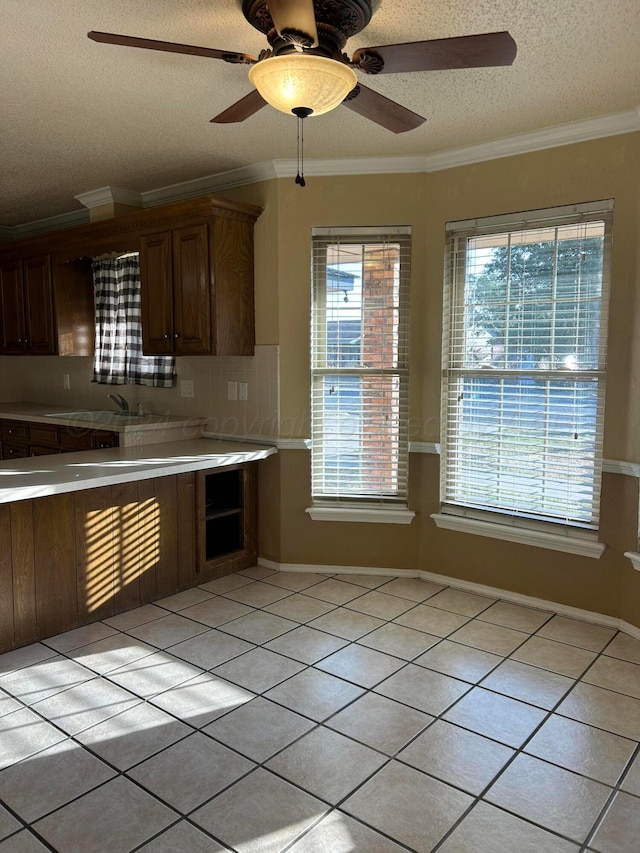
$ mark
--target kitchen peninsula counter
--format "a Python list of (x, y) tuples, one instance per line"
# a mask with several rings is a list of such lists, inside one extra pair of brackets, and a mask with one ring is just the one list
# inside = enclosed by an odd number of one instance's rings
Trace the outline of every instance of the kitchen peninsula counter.
[(195, 439), (156, 444), (34, 457), (0, 462), (0, 504), (161, 477), (262, 460), (278, 451), (272, 446), (206, 438)]
[(274, 446), (201, 437), (165, 443), (13, 459), (0, 462), (0, 653), (91, 623), (163, 598), (225, 574), (255, 565), (257, 554), (257, 502), (258, 462), (278, 452)]

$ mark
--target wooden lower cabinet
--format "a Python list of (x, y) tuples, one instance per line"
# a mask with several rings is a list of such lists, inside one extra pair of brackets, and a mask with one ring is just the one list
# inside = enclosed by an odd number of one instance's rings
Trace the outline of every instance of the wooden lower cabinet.
[(0, 420), (0, 459), (11, 459), (78, 451), (110, 448), (119, 446), (119, 433), (114, 431), (92, 429), (84, 427), (65, 426), (56, 424), (43, 424), (36, 422), (7, 420)]
[(200, 504), (201, 484), (216, 483), (223, 488), (231, 481), (219, 478), (226, 468), (210, 472), (191, 472), (0, 505), (0, 652), (35, 642), (168, 596), (211, 579), (255, 564), (257, 479), (256, 462), (233, 467), (233, 477), (242, 484), (243, 546), (202, 560), (206, 532), (200, 530), (204, 511)]

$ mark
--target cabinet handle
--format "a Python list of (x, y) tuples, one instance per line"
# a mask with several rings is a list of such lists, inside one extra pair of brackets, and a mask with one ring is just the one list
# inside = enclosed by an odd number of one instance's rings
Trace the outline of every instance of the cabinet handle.
[(180, 334), (179, 333), (175, 333), (174, 336), (175, 340), (176, 339), (180, 338)]
[(165, 333), (164, 335), (164, 339), (168, 339), (170, 337), (168, 333)]

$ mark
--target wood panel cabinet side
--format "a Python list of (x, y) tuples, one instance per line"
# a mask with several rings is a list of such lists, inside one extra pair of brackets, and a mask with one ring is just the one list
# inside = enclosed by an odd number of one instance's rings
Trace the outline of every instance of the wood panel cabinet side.
[(21, 646), (35, 642), (39, 637), (37, 619), (33, 511), (33, 500), (17, 501), (10, 504), (11, 524), (11, 535), (13, 574), (13, 600), (15, 631), (15, 646)]
[(62, 356), (93, 356), (95, 344), (95, 306), (92, 267), (89, 258), (82, 258), (68, 263), (58, 263), (53, 266), (53, 298), (57, 339), (57, 355)]
[(212, 308), (216, 333), (215, 351), (217, 355), (234, 355), (253, 356), (255, 347), (254, 262), (253, 223), (241, 220), (215, 217), (211, 230), (210, 248), (214, 298)]
[(76, 628), (78, 624), (76, 578), (75, 530), (74, 498), (73, 493), (59, 495), (39, 498), (33, 501), (34, 537), (35, 548), (34, 553), (36, 588), (36, 605), (38, 633), (42, 639)]
[(158, 514), (157, 525), (158, 544), (159, 548), (155, 572), (156, 576), (156, 598), (162, 598), (175, 594), (180, 589), (178, 563), (178, 512), (177, 477), (173, 475), (155, 479), (154, 486)]
[(139, 583), (141, 604), (152, 602), (157, 599), (156, 569), (159, 557), (159, 511), (155, 491), (156, 479), (146, 479), (137, 482), (137, 537), (139, 553)]
[(10, 506), (4, 503), (0, 508), (0, 652), (8, 651), (14, 647), (14, 611), (11, 528)]
[(143, 570), (141, 564), (142, 557), (139, 530), (139, 497), (138, 484), (134, 482), (112, 485), (113, 524), (117, 535), (113, 550), (114, 566), (114, 607), (117, 614), (140, 606), (143, 602), (141, 595), (141, 574)]
[(195, 472), (188, 472), (177, 475), (177, 559), (179, 587), (183, 589), (194, 586), (196, 581), (196, 477)]
[(114, 547), (119, 535), (119, 519), (114, 518), (111, 486), (75, 492), (76, 574), (78, 623), (82, 625), (113, 616), (115, 612), (114, 589)]

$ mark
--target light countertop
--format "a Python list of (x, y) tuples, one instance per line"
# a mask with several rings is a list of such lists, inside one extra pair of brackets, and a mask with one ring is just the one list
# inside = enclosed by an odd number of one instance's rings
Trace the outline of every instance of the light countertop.
[[(242, 442), (204, 438), (198, 438), (156, 444), (40, 456), (0, 462), (0, 503), (31, 499), (104, 486), (260, 460), (278, 452), (276, 447)], [(34, 420), (30, 415), (26, 420)]]
[(0, 402), (0, 418), (22, 421), (55, 424), (120, 432), (140, 430), (153, 430), (185, 426), (199, 427), (206, 422), (201, 418), (164, 414), (147, 414), (139, 416), (132, 412), (129, 416), (121, 415), (116, 409), (92, 410), (70, 406), (64, 407), (46, 404), (17, 402)]

